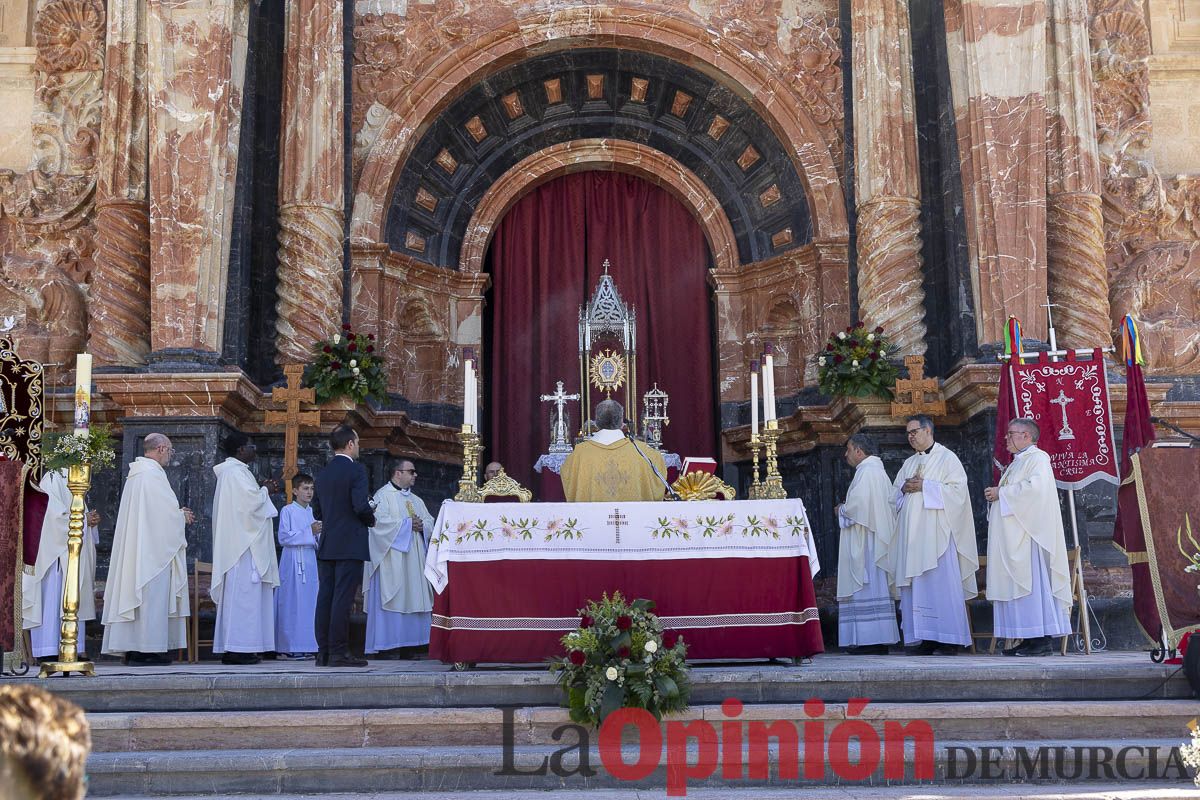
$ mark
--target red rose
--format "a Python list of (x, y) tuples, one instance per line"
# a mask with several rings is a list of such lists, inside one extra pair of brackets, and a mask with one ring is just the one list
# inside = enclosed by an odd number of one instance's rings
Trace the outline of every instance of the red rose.
[(874, 360), (878, 360), (880, 356), (878, 352), (873, 352), (870, 354), (870, 358)]
[(859, 328), (863, 327), (864, 323), (860, 320), (856, 321), (854, 326), (855, 328)]
[(840, 364), (844, 361), (844, 357), (839, 354), (834, 356), (834, 359), (835, 363)]
[(368, 345), (364, 350), (368, 353), (373, 353), (375, 349), (373, 345)]
[(372, 333), (370, 333), (366, 335), (370, 341), (374, 341), (376, 336)]
[(572, 650), (568, 656), (569, 661), (576, 666), (583, 666), (586, 662), (586, 656), (581, 650)]
[(589, 615), (584, 615), (581, 617), (580, 626), (582, 628), (591, 628), (594, 624), (594, 619)]
[(346, 323), (342, 325), (342, 330), (346, 331), (350, 331), (352, 328), (350, 324)]
[(854, 348), (858, 347), (859, 343), (857, 339), (852, 338), (848, 340), (849, 347)]
[(353, 342), (348, 345), (348, 348), (347, 348), (349, 352), (356, 352), (357, 350), (357, 344)]
[(332, 348), (328, 345), (323, 346), (323, 352), (327, 354), (332, 352)]
[(617, 652), (618, 657), (623, 658), (628, 658), (631, 652), (629, 647), (625, 645), (622, 645)]
[(883, 334), (884, 330), (882, 326), (879, 326), (874, 329), (874, 333), (878, 335), (879, 334)]
[(616, 626), (618, 630), (624, 631), (630, 629), (632, 625), (632, 619), (627, 615), (620, 615), (616, 621)]
[(827, 344), (826, 350), (828, 351), (832, 351), (835, 349), (834, 344), (830, 343), (831, 344)]
[(853, 327), (847, 327), (844, 332), (848, 334), (853, 332)]
[(665, 631), (662, 636), (663, 646), (668, 649), (672, 648), (677, 644), (678, 638), (678, 634), (672, 631)]
[(330, 366), (334, 370), (340, 370), (342, 366), (340, 362), (338, 361), (333, 361)]

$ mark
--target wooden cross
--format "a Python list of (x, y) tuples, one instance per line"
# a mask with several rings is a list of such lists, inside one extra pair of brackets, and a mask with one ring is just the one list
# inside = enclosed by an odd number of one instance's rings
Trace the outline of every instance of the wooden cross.
[(627, 525), (626, 521), (627, 517), (620, 512), (619, 509), (615, 509), (608, 517), (608, 521), (615, 531), (616, 537), (616, 543), (620, 544), (620, 528)]
[(315, 390), (311, 388), (301, 388), (301, 384), (304, 366), (300, 364), (289, 364), (283, 368), (288, 382), (286, 387), (277, 387), (272, 390), (271, 400), (276, 403), (282, 403), (286, 406), (284, 411), (269, 410), (264, 413), (264, 424), (270, 426), (285, 426), (285, 445), (283, 474), (286, 496), (290, 502), (292, 494), (292, 478), (298, 473), (298, 440), (300, 427), (319, 427), (321, 420), (319, 411), (300, 412), (300, 403), (313, 403), (315, 399)]
[(926, 414), (932, 417), (944, 415), (947, 410), (937, 378), (925, 378), (923, 373), (924, 367), (924, 356), (905, 356), (904, 361), (909, 373), (909, 379), (897, 379), (894, 389), (895, 400), (891, 403), (891, 413), (893, 417), (906, 417), (918, 414)]

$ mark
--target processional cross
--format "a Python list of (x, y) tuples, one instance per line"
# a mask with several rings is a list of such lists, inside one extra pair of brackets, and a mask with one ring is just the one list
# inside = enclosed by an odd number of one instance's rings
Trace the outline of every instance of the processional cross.
[(1061, 407), (1062, 415), (1062, 427), (1058, 434), (1058, 440), (1072, 440), (1075, 438), (1068, 422), (1067, 411), (1067, 405), (1075, 400), (1075, 398), (1067, 397), (1064, 391), (1060, 388), (1059, 396), (1049, 401), (1050, 403)]
[(301, 427), (319, 427), (321, 420), (319, 411), (300, 412), (300, 403), (313, 403), (315, 399), (315, 390), (311, 388), (301, 388), (304, 366), (299, 364), (291, 364), (284, 367), (287, 383), (287, 387), (277, 387), (272, 390), (271, 398), (273, 402), (285, 404), (285, 411), (269, 410), (264, 413), (264, 424), (270, 426), (284, 425), (285, 429), (284, 463), (282, 476), (285, 482), (286, 497), (290, 498), (292, 490), (292, 478), (298, 473), (298, 436)]
[(540, 396), (541, 402), (554, 402), (556, 408), (554, 421), (551, 427), (551, 437), (549, 452), (570, 452), (571, 447), (568, 435), (568, 426), (565, 412), (566, 402), (571, 400), (580, 401), (580, 394), (565, 394), (563, 381), (559, 380), (556, 385), (556, 391), (552, 394), (544, 394)]
[(616, 544), (620, 544), (620, 531), (621, 527), (629, 525), (626, 521), (627, 517), (621, 513), (619, 509), (615, 509), (607, 518), (609, 525), (615, 530), (615, 540)]

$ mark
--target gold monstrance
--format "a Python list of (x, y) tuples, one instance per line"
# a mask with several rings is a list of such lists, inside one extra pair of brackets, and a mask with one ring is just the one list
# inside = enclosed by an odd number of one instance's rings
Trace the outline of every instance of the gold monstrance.
[[(593, 407), (591, 393), (593, 386), (609, 395), (623, 384), (625, 388), (625, 413), (630, 420), (636, 419), (637, 358), (636, 353), (636, 310), (622, 299), (609, 272), (610, 264), (606, 259), (603, 265), (604, 269), (591, 300), (579, 308), (579, 362), (581, 385), (585, 394), (584, 418)], [(587, 426), (585, 419), (580, 426)]]

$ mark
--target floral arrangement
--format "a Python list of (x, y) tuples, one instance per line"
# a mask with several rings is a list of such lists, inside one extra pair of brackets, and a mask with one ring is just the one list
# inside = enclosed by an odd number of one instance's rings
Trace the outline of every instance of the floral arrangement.
[(382, 358), (376, 354), (375, 335), (354, 332), (351, 325), (343, 324), (341, 333), (335, 335), (329, 340), (319, 342), (314, 346), (315, 360), (306, 368), (303, 382), (315, 390), (315, 398), (318, 404), (341, 397), (349, 397), (360, 403), (372, 398), (383, 401), (386, 397), (387, 391)]
[(44, 468), (51, 471), (76, 466), (89, 466), (93, 468), (102, 469), (112, 467), (115, 461), (115, 452), (112, 434), (109, 425), (94, 425), (81, 434), (56, 432), (47, 433), (45, 451)]
[(682, 638), (670, 631), (664, 632), (658, 619), (652, 612), (655, 603), (641, 598), (628, 604), (618, 591), (610, 598), (606, 593), (600, 601), (590, 601), (581, 612), (580, 628), (561, 639), (567, 655), (551, 660), (551, 668), (566, 693), (565, 704), (570, 710), (570, 718), (577, 723), (598, 726), (607, 715), (623, 707), (643, 708), (659, 719), (665, 714), (687, 709), (690, 686), (686, 665), (686, 646)]
[(1186, 766), (1195, 771), (1194, 781), (1197, 786), (1200, 786), (1200, 727), (1195, 720), (1190, 724), (1191, 734), (1191, 739), (1180, 747), (1180, 753), (1183, 761)]
[(899, 370), (887, 357), (891, 350), (891, 344), (880, 326), (869, 332), (860, 320), (854, 325), (830, 336), (825, 349), (818, 358), (819, 372), (819, 388), (828, 395), (855, 396), (873, 395), (887, 399), (891, 398)]

